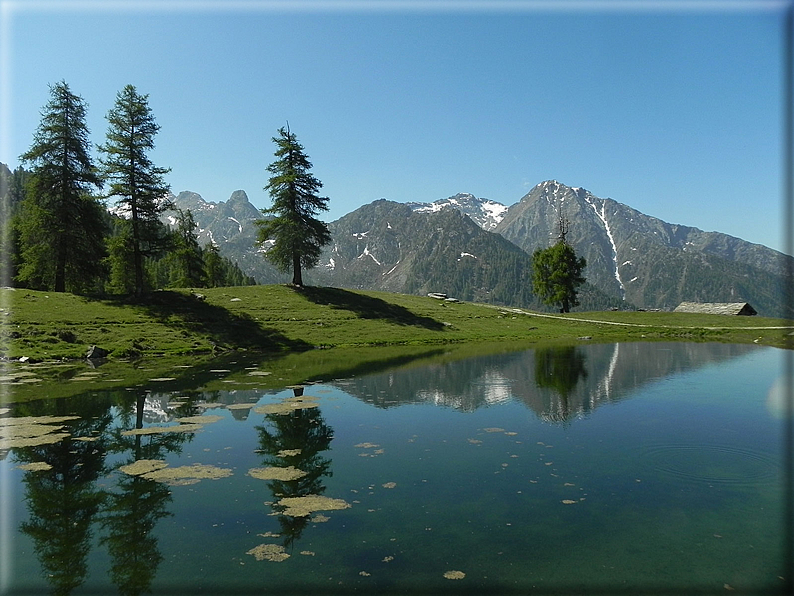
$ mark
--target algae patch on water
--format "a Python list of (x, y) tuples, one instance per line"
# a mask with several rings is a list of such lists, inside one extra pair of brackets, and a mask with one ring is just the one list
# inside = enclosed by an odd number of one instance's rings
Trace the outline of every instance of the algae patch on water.
[(26, 471), (46, 471), (52, 469), (52, 467), (49, 463), (43, 462), (32, 462), (27, 464), (18, 465), (17, 468)]
[(246, 553), (254, 556), (258, 561), (265, 560), (276, 562), (280, 562), (290, 557), (289, 553), (286, 553), (283, 546), (275, 544), (266, 544), (261, 544), (253, 548)]
[(276, 504), (286, 508), (283, 512), (284, 515), (296, 517), (305, 517), (316, 511), (339, 510), (351, 507), (351, 505), (342, 499), (336, 499), (320, 495), (309, 495), (301, 497), (289, 497), (283, 498)]
[(168, 465), (164, 460), (150, 459), (142, 459), (130, 464), (119, 467), (119, 471), (120, 471), (126, 474), (135, 476), (149, 473), (156, 470), (166, 467)]
[(261, 480), (272, 480), (289, 481), (296, 480), (306, 475), (308, 473), (291, 466), (286, 467), (275, 467), (253, 468), (248, 471), (248, 475)]
[(223, 416), (217, 415), (201, 415), (199, 416), (194, 416), (179, 418), (175, 420), (181, 424), (199, 424), (212, 423), (217, 422), (223, 419)]
[(144, 435), (166, 433), (171, 433), (194, 432), (203, 429), (203, 425), (195, 423), (186, 423), (188, 424), (183, 424), (168, 426), (153, 426), (137, 429), (138, 428), (121, 432), (122, 436)]
[(28, 416), (13, 418), (0, 418), (0, 443), (5, 449), (36, 446), (56, 443), (69, 436), (67, 432), (63, 431), (63, 425), (58, 423), (79, 418), (78, 416)]
[(308, 396), (289, 398), (279, 403), (267, 404), (256, 407), (253, 411), (258, 414), (287, 414), (295, 410), (301, 409), (319, 407), (315, 397)]
[(131, 464), (120, 467), (120, 471), (129, 475), (139, 476), (143, 478), (173, 485), (183, 485), (194, 484), (203, 479), (216, 479), (231, 476), (232, 470), (211, 465), (197, 464), (174, 467), (169, 467), (167, 463), (162, 460), (139, 460)]
[(185, 466), (161, 468), (143, 475), (146, 478), (175, 485), (188, 484), (193, 484), (203, 479), (217, 479), (230, 476), (232, 475), (232, 470), (227, 468), (221, 468), (216, 466), (203, 464), (195, 464)]

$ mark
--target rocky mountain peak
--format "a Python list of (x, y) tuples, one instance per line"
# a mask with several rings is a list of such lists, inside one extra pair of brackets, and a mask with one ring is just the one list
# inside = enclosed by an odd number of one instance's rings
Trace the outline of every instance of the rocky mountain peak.
[(505, 205), (491, 200), (477, 197), (470, 193), (461, 192), (447, 198), (428, 203), (413, 202), (408, 204), (413, 211), (423, 213), (434, 213), (447, 208), (454, 209), (467, 216), (484, 230), (491, 231), (500, 223), (508, 209)]
[(231, 195), (227, 202), (228, 204), (235, 203), (249, 203), (248, 196), (244, 190), (235, 190)]

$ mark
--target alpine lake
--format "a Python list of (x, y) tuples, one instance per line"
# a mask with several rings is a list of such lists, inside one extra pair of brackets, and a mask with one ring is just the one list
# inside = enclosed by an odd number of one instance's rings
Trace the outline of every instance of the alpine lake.
[[(0, 592), (8, 594), (327, 594), (333, 593), (460, 594), (660, 594), (787, 593), (792, 589), (790, 436), (783, 350), (749, 345), (650, 342), (526, 348), (455, 359), (443, 358), (444, 349), (369, 368), (358, 366), (345, 375), (274, 389), (269, 360), (231, 362), (196, 381), (188, 368), (132, 386), (92, 388), (72, 397), (45, 398), (6, 405), (0, 411), (0, 549)], [(84, 381), (101, 374), (86, 367)]]

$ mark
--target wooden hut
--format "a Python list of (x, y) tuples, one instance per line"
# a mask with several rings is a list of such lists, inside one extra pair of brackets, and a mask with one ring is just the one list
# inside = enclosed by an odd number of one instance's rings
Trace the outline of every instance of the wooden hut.
[(750, 316), (756, 316), (757, 312), (748, 302), (732, 303), (708, 303), (682, 302), (679, 306), (674, 309), (674, 312), (696, 313), (703, 314), (737, 315)]

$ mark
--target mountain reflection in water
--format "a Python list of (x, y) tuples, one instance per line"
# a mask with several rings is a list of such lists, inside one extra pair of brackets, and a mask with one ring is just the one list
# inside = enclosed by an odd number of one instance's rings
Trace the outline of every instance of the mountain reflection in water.
[(758, 347), (749, 345), (719, 344), (618, 343), (612, 344), (542, 347), (527, 351), (478, 357), (445, 363), (413, 367), (336, 382), (336, 386), (366, 402), (378, 407), (386, 408), (413, 403), (432, 403), (465, 411), (470, 411), (511, 400), (521, 401), (543, 421), (558, 423), (585, 416), (600, 405), (624, 399), (634, 390), (661, 378), (741, 356)]

